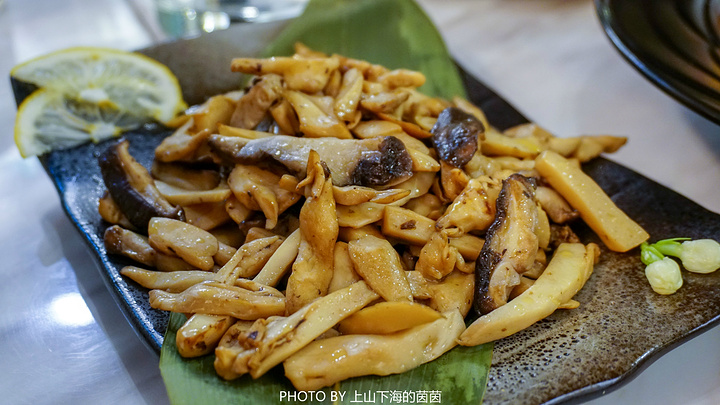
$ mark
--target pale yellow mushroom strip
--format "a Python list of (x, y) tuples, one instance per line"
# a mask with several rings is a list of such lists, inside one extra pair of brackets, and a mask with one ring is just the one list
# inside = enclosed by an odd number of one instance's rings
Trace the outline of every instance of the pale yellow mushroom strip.
[(267, 322), (263, 336), (251, 355), (247, 357), (250, 373), (253, 378), (257, 378), (305, 346), (313, 340), (345, 318), (356, 312), (371, 302), (380, 297), (368, 287), (365, 282), (360, 281), (352, 285), (329, 294), (314, 301), (287, 317), (273, 318)]
[(179, 354), (185, 358), (202, 356), (213, 352), (217, 343), (235, 321), (234, 317), (203, 314), (194, 314), (188, 320), (176, 333), (176, 344)]
[(459, 339), (459, 344), (467, 346), (473, 346), (500, 339), (511, 335), (532, 325), (538, 321), (552, 314), (557, 308), (570, 300), (584, 285), (592, 273), (595, 260), (599, 251), (597, 245), (590, 243), (587, 247), (579, 243), (563, 243), (557, 249), (552, 259), (543, 273), (530, 288), (508, 303), (479, 318), (464, 331)]
[[(405, 208), (392, 206), (385, 206), (382, 224), (382, 232), (384, 235), (396, 238), (417, 246), (424, 246), (430, 239), (435, 231), (435, 221)], [(465, 234), (459, 237), (449, 239), (449, 243), (453, 246), (467, 259), (471, 261), (476, 259), (483, 244), (483, 239), (477, 237), (469, 234)]]
[(259, 272), (253, 279), (253, 281), (270, 286), (275, 286), (285, 274), (292, 264), (297, 256), (301, 238), (300, 230), (298, 228), (284, 240), (280, 246), (270, 258)]
[(278, 235), (254, 240), (241, 246), (230, 259), (216, 274), (215, 280), (225, 284), (232, 284), (243, 271), (247, 267), (255, 264), (258, 252), (276, 243), (280, 239)]
[(311, 149), (308, 160), (308, 176), (299, 186), (308, 183), (309, 193), (299, 215), (301, 239), (296, 260), (292, 266), (292, 271), (288, 279), (286, 292), (287, 302), (286, 314), (290, 314), (317, 298), (326, 294), (332, 277), (334, 257), (333, 253), (339, 230), (333, 191), (332, 179), (326, 175), (324, 166), (316, 152)]
[(160, 290), (153, 290), (149, 292), (149, 301), (152, 308), (175, 312), (231, 316), (239, 319), (252, 320), (285, 313), (285, 299), (270, 291), (252, 291), (245, 288), (212, 281), (207, 281), (192, 286), (180, 293), (171, 293)]
[(401, 373), (435, 359), (455, 346), (456, 339), (465, 328), (462, 316), (458, 311), (451, 311), (436, 321), (415, 327), (403, 332), (387, 335), (348, 335), (319, 340), (309, 344), (284, 362), (285, 373), (297, 390), (316, 390), (348, 378), (365, 375), (385, 375)]
[(565, 198), (572, 207), (578, 210), (583, 220), (601, 239), (609, 249), (619, 252), (625, 252), (638, 246), (649, 238), (649, 234), (616, 205), (611, 199), (593, 179), (582, 171), (580, 167), (556, 153), (551, 151), (546, 151), (536, 158), (536, 169), (550, 184), (559, 193)]
[(172, 272), (154, 271), (148, 270), (133, 266), (126, 266), (121, 270), (121, 274), (131, 279), (146, 288), (151, 289), (158, 289), (170, 292), (180, 292), (200, 282), (214, 280), (215, 274), (211, 272), (199, 270), (171, 271)]

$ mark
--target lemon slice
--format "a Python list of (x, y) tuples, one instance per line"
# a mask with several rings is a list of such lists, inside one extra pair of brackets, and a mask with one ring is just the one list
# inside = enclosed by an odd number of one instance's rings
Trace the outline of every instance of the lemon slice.
[(155, 60), (140, 54), (104, 48), (70, 48), (39, 57), (19, 65), (11, 70), (11, 76), (17, 80), (34, 84), (41, 89), (26, 99), (18, 109), (15, 130), (15, 141), (22, 155), (26, 157), (41, 154), (50, 150), (74, 146), (89, 140), (98, 142), (152, 120), (167, 122), (187, 107), (183, 100), (178, 80), (168, 68)]
[(55, 149), (63, 149), (79, 145), (88, 141), (99, 142), (120, 134), (124, 131), (138, 127), (144, 121), (139, 117), (121, 112), (116, 109), (100, 106), (93, 103), (68, 99), (61, 94), (47, 89), (41, 89), (31, 94), (19, 107), (15, 124), (15, 142), (23, 157), (40, 155)]

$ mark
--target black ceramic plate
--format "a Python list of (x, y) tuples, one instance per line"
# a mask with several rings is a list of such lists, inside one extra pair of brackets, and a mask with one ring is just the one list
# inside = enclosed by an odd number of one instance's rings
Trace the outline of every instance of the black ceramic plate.
[[(684, 274), (686, 284), (673, 296), (660, 296), (651, 291), (645, 278), (637, 251), (621, 254), (603, 250), (603, 255), (588, 283), (576, 298), (581, 304), (580, 308), (556, 313), (522, 332), (496, 343), (485, 403), (529, 404), (556, 403), (581, 400), (618, 387), (663, 353), (720, 321), (720, 271), (710, 275)], [(100, 272), (133, 326), (152, 348), (159, 351), (168, 316), (149, 307), (146, 290), (122, 278), (117, 271), (128, 262), (120, 258), (107, 255), (101, 239), (105, 226), (97, 212), (97, 201), (104, 189), (95, 156), (107, 146), (101, 143), (47, 154), (40, 159), (57, 187), (67, 214), (82, 233), (99, 260)], [(655, 239), (680, 236), (720, 238), (720, 217), (677, 194), (621, 166), (603, 159), (598, 159), (584, 167), (619, 206), (649, 231)], [(279, 24), (241, 26), (204, 37), (165, 44), (142, 51), (169, 66), (179, 78), (189, 103), (196, 103), (213, 94), (238, 87), (237, 77), (226, 69), (232, 56), (254, 54), (282, 28)], [(463, 73), (470, 98), (485, 110), (492, 123), (501, 129), (527, 121), (524, 117), (484, 85)], [(161, 128), (148, 127), (127, 135), (131, 145), (131, 152), (143, 164), (150, 165), (154, 146), (169, 132)], [(598, 241), (591, 231), (581, 226), (575, 230), (587, 241)]]
[(707, 118), (720, 124), (720, 0), (596, 0), (597, 11), (606, 33), (623, 56), (647, 78), (676, 99)]

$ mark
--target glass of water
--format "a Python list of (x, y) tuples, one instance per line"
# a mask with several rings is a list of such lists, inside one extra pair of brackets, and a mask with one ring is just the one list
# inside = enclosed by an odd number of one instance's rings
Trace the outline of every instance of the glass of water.
[(263, 22), (293, 18), (299, 15), (304, 9), (308, 0), (154, 0), (157, 10), (158, 22), (165, 33), (170, 37), (175, 38), (199, 35), (204, 32), (209, 32), (228, 28), (232, 22)]

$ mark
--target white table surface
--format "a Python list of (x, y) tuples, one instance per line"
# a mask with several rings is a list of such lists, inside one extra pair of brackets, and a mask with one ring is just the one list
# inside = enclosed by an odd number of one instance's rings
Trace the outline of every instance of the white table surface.
[[(425, 0), (421, 3), (442, 32), (451, 53), (466, 69), (488, 84), (530, 118), (560, 136), (607, 133), (630, 136), (629, 144), (610, 158), (676, 190), (715, 212), (720, 212), (720, 127), (691, 112), (653, 86), (623, 60), (602, 32), (590, 0), (474, 0), (456, 1)], [(0, 80), (0, 306), (0, 404), (163, 404), (169, 402), (157, 367), (158, 357), (137, 336), (111, 297), (83, 240), (62, 211), (56, 191), (36, 158), (22, 160), (12, 141), (15, 106), (8, 80)], [(79, 45), (109, 46), (129, 50), (144, 47), (162, 39), (142, 11), (148, 9), (148, 0), (7, 0), (0, 12), (0, 77), (7, 78), (10, 68), (17, 63), (52, 50)], [(664, 355), (624, 387), (587, 403), (594, 404), (720, 404), (720, 327), (716, 327)]]

